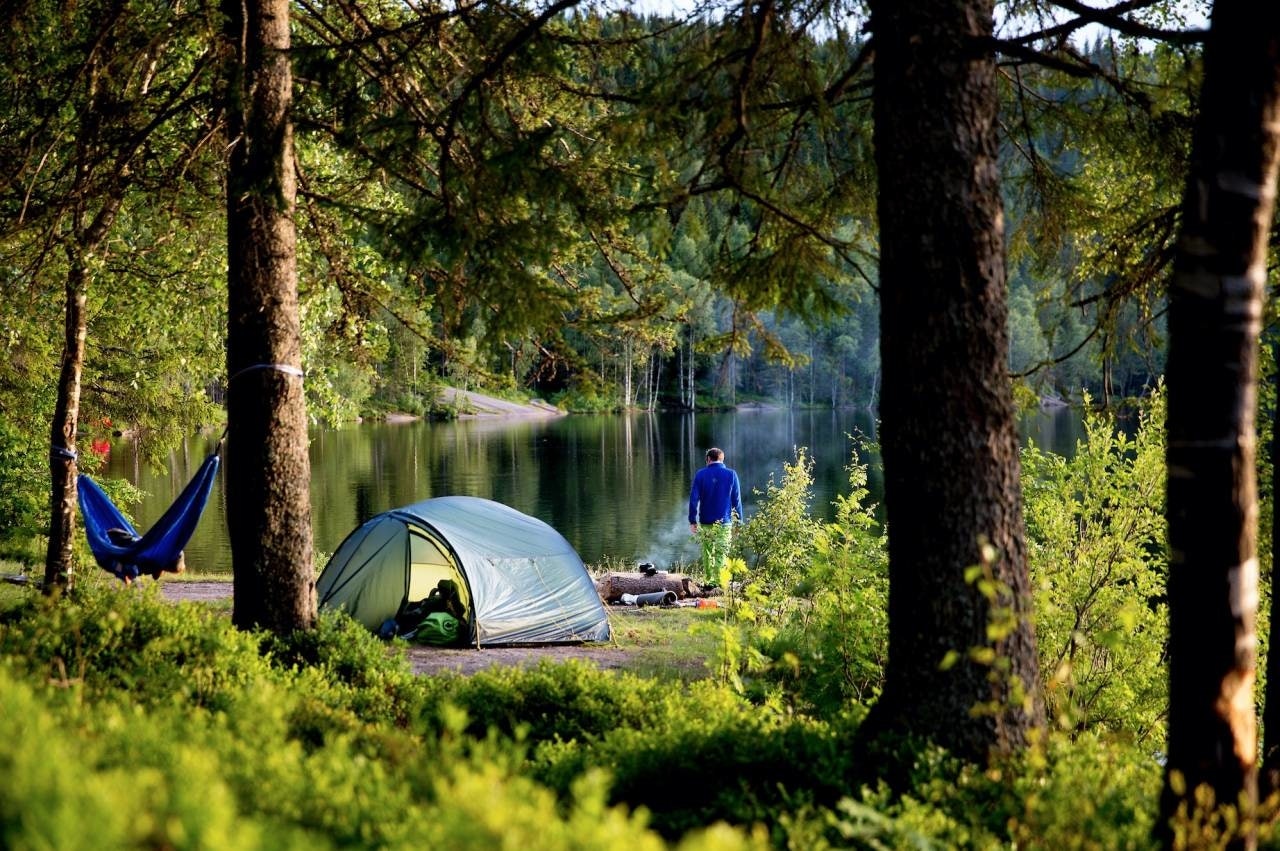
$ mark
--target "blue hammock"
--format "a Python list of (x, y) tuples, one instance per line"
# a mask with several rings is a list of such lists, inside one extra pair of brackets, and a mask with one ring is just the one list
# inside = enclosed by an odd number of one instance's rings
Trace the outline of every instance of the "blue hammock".
[(98, 485), (85, 475), (78, 476), (78, 499), (90, 548), (99, 566), (128, 582), (142, 574), (148, 574), (158, 578), (160, 572), (173, 568), (194, 531), (210, 495), (220, 461), (219, 453), (215, 451), (205, 460), (195, 476), (159, 520), (141, 537)]

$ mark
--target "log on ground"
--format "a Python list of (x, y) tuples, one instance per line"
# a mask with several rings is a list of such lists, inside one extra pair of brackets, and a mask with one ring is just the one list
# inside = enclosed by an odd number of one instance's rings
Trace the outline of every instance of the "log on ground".
[(651, 576), (637, 572), (623, 572), (613, 571), (599, 577), (594, 581), (597, 591), (602, 600), (608, 603), (616, 602), (624, 594), (641, 594), (666, 591), (673, 591), (679, 599), (711, 596), (711, 592), (685, 574), (669, 573), (657, 573)]

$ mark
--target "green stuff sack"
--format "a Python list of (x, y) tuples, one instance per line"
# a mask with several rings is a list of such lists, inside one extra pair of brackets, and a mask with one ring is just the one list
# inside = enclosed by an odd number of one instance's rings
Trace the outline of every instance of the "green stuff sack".
[(459, 636), (460, 623), (458, 619), (446, 612), (432, 612), (420, 624), (414, 636), (415, 640), (423, 643), (442, 646), (456, 643)]

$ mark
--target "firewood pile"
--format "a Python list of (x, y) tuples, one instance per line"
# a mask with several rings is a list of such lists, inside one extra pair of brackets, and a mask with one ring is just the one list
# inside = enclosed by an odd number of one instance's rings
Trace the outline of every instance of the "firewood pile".
[(595, 585), (600, 598), (606, 603), (616, 603), (624, 594), (637, 595), (658, 592), (674, 592), (678, 599), (710, 597), (719, 592), (715, 589), (705, 588), (685, 574), (658, 572), (654, 573), (611, 571), (596, 578)]

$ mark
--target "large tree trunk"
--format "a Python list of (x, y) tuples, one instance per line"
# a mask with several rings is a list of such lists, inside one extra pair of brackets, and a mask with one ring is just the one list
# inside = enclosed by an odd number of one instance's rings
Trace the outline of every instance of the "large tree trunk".
[(993, 27), (991, 1), (881, 0), (872, 3), (875, 57), (874, 112), (881, 252), (881, 348), (884, 377), (880, 409), (890, 561), (889, 654), (884, 692), (863, 729), (864, 742), (888, 732), (920, 735), (973, 760), (1020, 748), (1043, 722), (1020, 500), (1020, 472), (1011, 385), (1006, 370), (1008, 344), (1002, 208), (997, 161), (995, 63), (988, 41)]
[(78, 471), (75, 452), (86, 332), (86, 271), (83, 259), (78, 252), (69, 251), (71, 264), (65, 286), (64, 347), (50, 440), (51, 506), (50, 530), (46, 558), (44, 585), (45, 593), (56, 593), (70, 588), (73, 581), (73, 540), (75, 525)]
[[(1257, 353), (1266, 271), (1267, 238), (1273, 214), (1280, 116), (1280, 5), (1221, 0), (1215, 4), (1205, 58), (1205, 72), (1170, 299), (1168, 377), (1168, 477), (1170, 652), (1170, 700), (1167, 776), (1161, 815), (1171, 817), (1179, 806), (1194, 806), (1194, 789), (1209, 786), (1218, 804), (1252, 807), (1256, 800), (1255, 619), (1258, 590), (1256, 542), (1255, 420)], [(1238, 844), (1252, 845), (1247, 835)]]
[(292, 83), (289, 56), (289, 0), (225, 0), (229, 36), (236, 56), (228, 92), (228, 129), (232, 143), (228, 176), (228, 393), (227, 510), (234, 571), (233, 621), (242, 628), (261, 627), (280, 633), (313, 627), (316, 613), (309, 506), (309, 470), (307, 426), (300, 367), (301, 355), (296, 273), (295, 180), (290, 108)]

